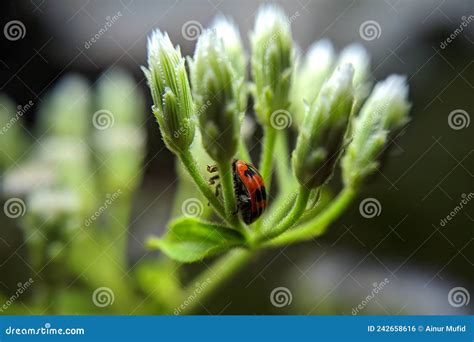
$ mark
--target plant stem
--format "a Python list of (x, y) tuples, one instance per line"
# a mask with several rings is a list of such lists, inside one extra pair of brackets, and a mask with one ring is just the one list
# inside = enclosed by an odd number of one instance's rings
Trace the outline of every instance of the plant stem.
[(236, 201), (233, 187), (232, 170), (232, 166), (231, 162), (224, 162), (222, 163), (218, 163), (218, 169), (221, 183), (223, 191), (225, 211), (227, 217), (231, 217), (235, 215), (236, 207)]
[(209, 186), (207, 181), (203, 178), (198, 169), (196, 162), (193, 157), (190, 151), (186, 149), (186, 151), (180, 153), (179, 156), (183, 164), (190, 175), (201, 192), (206, 198), (216, 211), (224, 220), (229, 221), (226, 216), (224, 208)]
[(331, 223), (340, 216), (342, 212), (352, 201), (356, 197), (357, 192), (354, 188), (346, 187), (341, 192), (329, 206), (327, 209), (310, 221), (277, 237), (264, 245), (273, 247), (291, 244), (297, 242), (311, 239), (322, 234)]
[(227, 219), (233, 226), (243, 233), (246, 239), (250, 244), (250, 237), (246, 229), (240, 220), (236, 212), (237, 207), (233, 184), (232, 162), (225, 162), (223, 163), (218, 163), (218, 167), (220, 179), (222, 185), (224, 198), (225, 212)]
[(299, 192), (295, 203), (291, 211), (282, 222), (275, 227), (259, 236), (257, 241), (266, 241), (278, 236), (294, 225), (303, 213), (306, 207), (311, 191), (312, 190), (300, 184)]
[(267, 191), (269, 193), (271, 182), (271, 177), (273, 158), (273, 154), (275, 146), (276, 132), (274, 128), (269, 125), (265, 126), (263, 145), (260, 164), (260, 168), (261, 174), (264, 180)]
[(243, 138), (241, 138), (239, 144), (238, 153), (240, 157), (241, 158), (245, 161), (250, 162), (252, 162), (251, 157), (248, 150), (247, 146)]
[[(226, 280), (237, 272), (244, 265), (251, 260), (254, 255), (254, 251), (244, 250), (236, 250), (229, 253), (218, 260), (209, 268), (198, 276), (196, 280), (191, 283), (186, 289), (185, 294), (185, 300), (191, 301), (190, 304), (186, 306), (184, 310), (179, 313), (184, 314), (191, 314), (197, 309), (199, 304), (207, 300)], [(207, 284), (204, 287), (203, 284)]]
[(275, 149), (274, 154), (278, 156), (275, 161), (275, 163), (277, 178), (279, 188), (279, 192), (284, 193), (290, 192), (294, 184), (291, 169), (289, 163), (289, 159), (290, 153), (288, 147), (287, 135), (285, 131), (282, 131), (277, 134), (275, 145)]

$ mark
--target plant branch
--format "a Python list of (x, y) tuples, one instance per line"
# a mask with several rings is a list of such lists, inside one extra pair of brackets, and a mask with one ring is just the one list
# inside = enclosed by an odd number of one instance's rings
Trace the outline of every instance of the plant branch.
[(224, 163), (218, 163), (218, 168), (221, 182), (223, 190), (225, 210), (226, 216), (228, 221), (237, 229), (245, 235), (247, 242), (251, 242), (250, 237), (246, 229), (240, 220), (236, 212), (237, 205), (234, 190), (233, 183), (232, 162), (226, 162)]
[(252, 162), (251, 157), (248, 150), (246, 143), (243, 138), (241, 138), (239, 143), (238, 152), (239, 156), (245, 161), (248, 162)]
[(216, 211), (223, 219), (232, 224), (226, 216), (224, 207), (215, 195), (209, 186), (207, 182), (198, 170), (196, 162), (193, 157), (190, 151), (186, 149), (186, 151), (180, 153), (179, 157), (188, 172), (201, 192), (206, 198)]
[(303, 213), (306, 207), (311, 191), (311, 190), (304, 186), (300, 184), (299, 192), (295, 203), (291, 211), (282, 222), (273, 228), (269, 231), (263, 232), (263, 234), (258, 237), (257, 241), (266, 241), (278, 236), (294, 225)]
[(301, 241), (309, 240), (324, 233), (326, 229), (333, 221), (337, 219), (348, 206), (356, 196), (357, 192), (356, 190), (350, 187), (346, 187), (341, 192), (326, 210), (307, 223), (286, 232), (265, 244), (265, 246), (270, 246), (275, 247), (290, 244)]
[(222, 186), (224, 199), (225, 212), (227, 217), (231, 217), (235, 215), (236, 207), (236, 201), (234, 193), (233, 185), (232, 172), (232, 166), (231, 162), (225, 162), (221, 163), (218, 163), (218, 169), (220, 177), (220, 181)]
[(264, 136), (260, 166), (260, 170), (265, 183), (266, 188), (268, 194), (270, 189), (271, 183), (271, 174), (272, 170), (274, 147), (275, 149), (276, 132), (274, 128), (269, 125), (265, 126)]
[(285, 130), (277, 133), (275, 145), (275, 149), (274, 154), (278, 156), (275, 161), (275, 163), (277, 178), (279, 188), (279, 192), (284, 193), (289, 193), (294, 187), (294, 177), (292, 177), (292, 172), (290, 167), (289, 160), (290, 153), (288, 147), (288, 143), (287, 136)]

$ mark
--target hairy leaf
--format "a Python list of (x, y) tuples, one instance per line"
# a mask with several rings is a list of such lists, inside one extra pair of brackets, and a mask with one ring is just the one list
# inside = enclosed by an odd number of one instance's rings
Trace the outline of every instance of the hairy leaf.
[(225, 227), (206, 222), (193, 218), (182, 218), (174, 221), (170, 224), (170, 229), (163, 238), (152, 237), (148, 239), (147, 244), (150, 249), (159, 249), (171, 258), (181, 262), (189, 263), (198, 261), (216, 254), (221, 253), (234, 247), (242, 246), (246, 243), (244, 237), (238, 232)]

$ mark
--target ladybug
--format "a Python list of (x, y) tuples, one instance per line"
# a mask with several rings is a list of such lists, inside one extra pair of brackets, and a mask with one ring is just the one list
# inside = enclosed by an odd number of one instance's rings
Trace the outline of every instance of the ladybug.
[[(250, 224), (256, 220), (263, 212), (267, 206), (266, 188), (262, 177), (254, 165), (241, 160), (234, 160), (232, 165), (234, 193), (237, 201), (237, 209), (235, 213), (236, 215), (239, 211), (243, 220), (246, 224)], [(214, 184), (219, 177), (217, 174), (209, 179), (209, 184)], [(208, 164), (207, 170), (212, 173), (217, 171), (217, 166), (209, 166)], [(216, 195), (219, 195), (221, 188), (221, 184), (216, 185)]]

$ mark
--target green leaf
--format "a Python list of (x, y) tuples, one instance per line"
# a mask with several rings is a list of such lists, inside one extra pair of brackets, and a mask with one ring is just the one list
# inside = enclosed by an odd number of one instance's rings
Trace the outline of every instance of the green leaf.
[(159, 249), (171, 258), (181, 262), (188, 263), (195, 262), (214, 255), (228, 250), (234, 247), (242, 246), (246, 243), (244, 237), (238, 232), (225, 227), (202, 221), (192, 218), (181, 218), (171, 222), (169, 230), (163, 238), (152, 237), (148, 239), (147, 246), (151, 249)]

